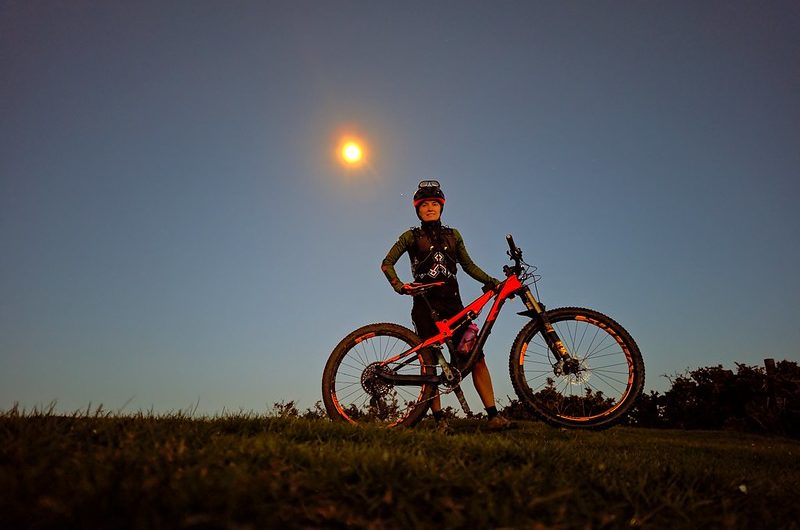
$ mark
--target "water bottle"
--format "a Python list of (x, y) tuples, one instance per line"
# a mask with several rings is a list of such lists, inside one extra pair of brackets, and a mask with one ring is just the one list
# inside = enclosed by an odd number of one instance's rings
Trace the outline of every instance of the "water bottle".
[(467, 328), (462, 337), (457, 348), (457, 352), (461, 354), (465, 355), (470, 353), (476, 341), (479, 328), (475, 323), (470, 323)]

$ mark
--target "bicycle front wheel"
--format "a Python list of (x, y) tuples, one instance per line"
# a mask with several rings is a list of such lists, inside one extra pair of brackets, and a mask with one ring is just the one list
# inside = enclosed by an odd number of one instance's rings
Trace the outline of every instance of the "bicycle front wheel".
[(607, 428), (621, 421), (643, 390), (645, 371), (640, 351), (634, 340), (622, 326), (606, 315), (589, 309), (569, 307), (548, 311), (547, 316), (571, 356), (569, 363), (559, 363), (545, 341), (541, 324), (538, 320), (532, 320), (518, 334), (511, 350), (509, 368), (513, 386), (519, 398), (530, 407), (537, 416), (551, 425), (566, 427)]
[(420, 421), (429, 407), (435, 391), (435, 385), (428, 383), (418, 383), (414, 385), (395, 385), (379, 377), (381, 372), (402, 375), (435, 375), (435, 365), (428, 350), (388, 365), (380, 363), (413, 347), (422, 342), (416, 334), (403, 326), (387, 323), (366, 325), (351, 333), (340, 342), (333, 351), (324, 370), (322, 385), (323, 400), (328, 414), (332, 419), (348, 421), (352, 423), (376, 423), (388, 427), (403, 426), (410, 427)]

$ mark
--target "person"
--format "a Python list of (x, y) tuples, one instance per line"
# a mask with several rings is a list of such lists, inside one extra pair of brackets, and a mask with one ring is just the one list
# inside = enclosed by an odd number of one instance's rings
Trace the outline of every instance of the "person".
[[(420, 296), (414, 296), (411, 316), (418, 335), (424, 340), (439, 333), (430, 310), (436, 310), (439, 319), (449, 318), (464, 309), (456, 276), (458, 263), (464, 272), (488, 288), (493, 288), (500, 282), (486, 273), (471, 260), (459, 230), (441, 224), (441, 216), (445, 203), (445, 197), (437, 180), (422, 180), (413, 196), (413, 205), (421, 224), (404, 232), (388, 252), (381, 265), (381, 269), (396, 292), (400, 294), (413, 294), (415, 284), (422, 284), (444, 281), (443, 285), (432, 288), (426, 293), (427, 302)], [(482, 351), (472, 371), (473, 383), (487, 413), (489, 429), (501, 429), (510, 426), (510, 421), (498, 415), (491, 377)], [(394, 265), (406, 251), (409, 255), (413, 277), (413, 283), (405, 283), (398, 278)], [(443, 417), (438, 390), (432, 402), (431, 408), (438, 430), (447, 431), (448, 427)], [(457, 345), (464, 328), (453, 337), (453, 344)]]

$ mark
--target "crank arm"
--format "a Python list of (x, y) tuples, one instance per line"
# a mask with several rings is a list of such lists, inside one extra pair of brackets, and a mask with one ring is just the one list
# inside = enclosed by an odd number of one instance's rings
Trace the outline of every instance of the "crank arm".
[(467, 416), (469, 418), (472, 414), (460, 385), (455, 386), (453, 390), (457, 397), (462, 408)]

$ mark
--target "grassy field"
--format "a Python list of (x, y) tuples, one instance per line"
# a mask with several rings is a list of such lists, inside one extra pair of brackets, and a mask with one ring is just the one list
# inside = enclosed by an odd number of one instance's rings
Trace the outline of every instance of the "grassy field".
[(455, 420), (455, 435), (439, 435), (425, 422), (413, 430), (389, 431), (314, 420), (241, 415), (197, 420), (180, 414), (165, 417), (76, 414), (68, 418), (51, 413), (0, 412), (0, 528), (325, 528), (800, 528), (800, 445), (799, 441), (734, 433), (616, 428), (602, 432), (562, 431), (537, 423), (522, 423), (517, 429), (498, 433), (484, 432), (477, 420)]

